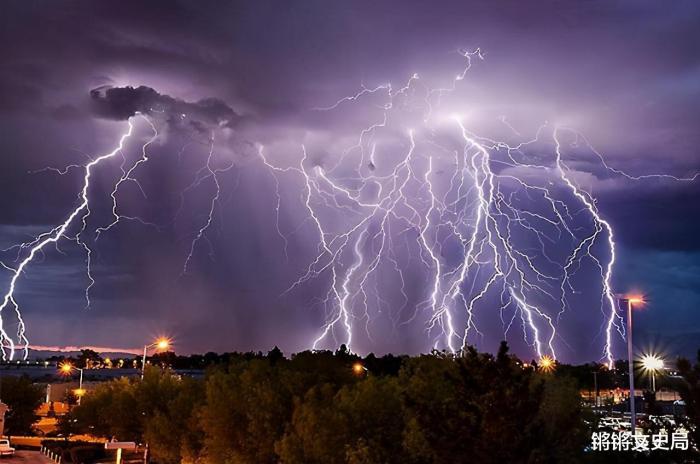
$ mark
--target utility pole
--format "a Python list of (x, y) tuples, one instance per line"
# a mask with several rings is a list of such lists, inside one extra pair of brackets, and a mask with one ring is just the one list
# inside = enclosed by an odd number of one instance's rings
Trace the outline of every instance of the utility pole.
[(635, 395), (634, 382), (633, 350), (632, 333), (632, 310), (633, 302), (630, 297), (627, 301), (627, 330), (628, 352), (629, 391), (629, 396), (631, 419), (631, 431), (632, 435), (635, 435), (636, 421)]

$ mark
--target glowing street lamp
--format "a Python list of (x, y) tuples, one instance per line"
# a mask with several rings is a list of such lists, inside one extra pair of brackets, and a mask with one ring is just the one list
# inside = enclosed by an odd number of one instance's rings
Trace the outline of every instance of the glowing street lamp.
[(85, 390), (83, 388), (83, 368), (79, 368), (67, 362), (65, 362), (59, 366), (61, 373), (67, 376), (72, 374), (73, 370), (77, 370), (80, 374), (79, 379), (79, 387), (74, 392), (77, 397), (77, 404), (80, 405), (82, 396), (85, 394)]
[(358, 376), (363, 374), (369, 370), (362, 364), (363, 363), (357, 362), (353, 364), (352, 369), (354, 374), (358, 375)]
[(149, 345), (145, 345), (143, 351), (142, 366), (141, 379), (144, 379), (146, 360), (147, 352), (149, 348), (156, 347), (157, 350), (162, 351), (167, 349), (170, 345), (170, 340), (166, 338), (162, 337)]
[(539, 363), (539, 369), (546, 373), (550, 373), (556, 369), (556, 363), (554, 359), (548, 355), (545, 355), (540, 358)]
[(636, 420), (635, 397), (634, 382), (633, 353), (632, 330), (632, 311), (634, 305), (640, 305), (644, 304), (644, 299), (640, 296), (628, 296), (621, 301), (627, 301), (627, 330), (628, 352), (628, 366), (630, 389), (630, 401), (631, 423), (631, 432), (633, 436), (635, 434)]
[(655, 394), (656, 390), (656, 386), (655, 381), (656, 373), (664, 368), (664, 363), (663, 359), (656, 355), (652, 354), (646, 354), (641, 359), (642, 368), (651, 375), (652, 381), (652, 390)]

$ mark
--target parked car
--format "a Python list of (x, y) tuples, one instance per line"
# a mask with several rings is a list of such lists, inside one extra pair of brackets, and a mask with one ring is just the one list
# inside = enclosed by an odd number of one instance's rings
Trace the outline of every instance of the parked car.
[(613, 417), (603, 417), (599, 422), (599, 428), (606, 429), (610, 429), (616, 431), (627, 431), (631, 430), (631, 422), (623, 418)]
[(14, 448), (10, 446), (10, 443), (8, 439), (0, 439), (0, 456), (13, 456), (15, 452)]

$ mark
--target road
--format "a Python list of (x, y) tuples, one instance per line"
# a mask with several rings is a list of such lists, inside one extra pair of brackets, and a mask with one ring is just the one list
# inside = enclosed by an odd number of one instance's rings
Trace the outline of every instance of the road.
[(14, 457), (4, 457), (0, 459), (0, 464), (13, 464), (17, 463), (30, 464), (51, 464), (52, 462), (38, 451), (17, 451)]

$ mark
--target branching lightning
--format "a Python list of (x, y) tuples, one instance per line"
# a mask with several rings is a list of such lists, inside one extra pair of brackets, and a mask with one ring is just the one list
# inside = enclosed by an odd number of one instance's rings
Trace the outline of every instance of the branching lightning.
[[(128, 129), (121, 137), (118, 145), (113, 151), (99, 156), (84, 166), (83, 186), (79, 198), (79, 203), (62, 224), (39, 236), (34, 241), (20, 245), (20, 252), (28, 250), (15, 267), (3, 265), (12, 272), (9, 284), (0, 307), (0, 315), (9, 305), (13, 308), (18, 319), (17, 339), (19, 343), (18, 347), (23, 350), (26, 359), (29, 342), (25, 335), (25, 325), (20, 312), (19, 306), (15, 298), (15, 293), (17, 282), (27, 266), (50, 244), (55, 244), (62, 239), (76, 240), (83, 246), (87, 253), (88, 274), (90, 282), (87, 292), (94, 282), (89, 270), (91, 250), (84, 242), (80, 241), (80, 233), (85, 229), (86, 217), (90, 214), (89, 203), (89, 197), (90, 179), (94, 169), (101, 163), (116, 156), (123, 148), (126, 140), (132, 135), (133, 127), (132, 121), (127, 121)], [(0, 317), (0, 342), (2, 346), (3, 361), (8, 358), (6, 350), (9, 350), (9, 359), (13, 359), (15, 354), (16, 346), (14, 339), (8, 335), (4, 327), (3, 321)], [(82, 228), (73, 236), (68, 235), (71, 227), (77, 221), (82, 221)]]
[[(329, 113), (363, 105), (369, 98), (374, 116), (343, 147), (317, 161), (312, 144), (301, 143), (290, 167), (274, 163), (262, 144), (257, 144), (261, 166), (273, 179), (275, 228), (289, 262), (289, 234), (304, 230), (315, 251), (284, 295), (312, 282), (323, 289), (312, 303), (323, 312), (324, 324), (309, 343), (313, 350), (344, 343), (352, 350), (362, 337), (371, 342), (377, 337), (376, 321), (387, 320), (395, 331), (421, 320), (430, 348), (457, 353), (484, 337), (483, 320), (496, 314), (505, 335), (517, 329), (537, 357), (555, 360), (565, 340), (557, 327), (574, 305), (572, 296), (580, 294), (577, 275), (595, 271), (599, 304), (600, 324), (603, 338), (601, 359), (613, 364), (615, 331), (625, 337), (614, 290), (614, 271), (617, 251), (612, 221), (601, 213), (592, 192), (579, 185), (573, 164), (581, 145), (609, 175), (633, 182), (652, 178), (692, 182), (700, 176), (680, 177), (663, 174), (630, 175), (610, 165), (588, 140), (571, 128), (542, 125), (531, 139), (515, 144), (474, 134), (463, 116), (446, 114), (444, 103), (468, 77), (474, 62), (485, 58), (479, 49), (458, 52), (465, 65), (445, 86), (431, 87), (416, 73), (396, 89), (391, 83), (360, 87), (359, 91), (311, 111)], [(0, 309), (0, 316), (12, 310), (17, 320), (16, 334), (11, 335), (0, 317), (0, 342), (5, 360), (21, 348), (26, 358), (29, 341), (15, 291), (21, 276), (52, 245), (60, 252), (59, 242), (72, 241), (84, 251), (87, 280), (85, 302), (90, 306), (90, 291), (97, 284), (92, 272), (93, 249), (99, 238), (126, 220), (159, 229), (159, 225), (125, 213), (119, 200), (123, 186), (133, 184), (147, 197), (136, 174), (150, 160), (152, 144), (160, 137), (157, 125), (147, 114), (129, 119), (115, 149), (84, 164), (42, 169), (64, 175), (81, 169), (83, 174), (78, 203), (61, 224), (27, 242), (3, 251), (17, 250), (14, 261), (0, 264), (10, 274)], [(213, 130), (206, 158), (181, 196), (207, 182), (213, 188), (202, 222), (198, 223), (187, 248), (181, 275), (190, 273), (194, 257), (205, 242), (214, 249), (208, 238), (225, 187), (221, 174), (234, 168), (216, 161)], [(91, 227), (91, 178), (96, 170), (122, 160), (111, 188), (111, 221), (98, 227)], [(295, 231), (286, 231), (281, 219), (283, 178), (297, 190), (304, 218)], [(139, 120), (145, 121), (152, 132), (134, 160), (125, 155), (125, 146)], [(498, 120), (518, 139), (523, 135), (502, 116)]]
[[(0, 341), (3, 359), (13, 359), (18, 349), (22, 350), (25, 359), (28, 353), (29, 342), (25, 334), (26, 329), (15, 294), (18, 282), (28, 266), (35, 262), (45, 251), (48, 246), (53, 245), (62, 253), (59, 247), (60, 241), (70, 241), (76, 243), (85, 253), (87, 284), (85, 288), (86, 307), (90, 307), (90, 292), (96, 282), (92, 272), (93, 245), (105, 234), (126, 220), (159, 229), (158, 225), (138, 217), (121, 212), (119, 201), (120, 191), (128, 182), (134, 184), (146, 199), (146, 194), (136, 175), (139, 168), (149, 161), (149, 148), (160, 136), (153, 120), (144, 114), (138, 113), (127, 121), (127, 129), (120, 137), (118, 145), (111, 152), (98, 156), (85, 165), (71, 165), (63, 169), (47, 168), (35, 172), (51, 171), (63, 176), (77, 169), (83, 169), (82, 185), (77, 206), (72, 210), (63, 223), (27, 242), (15, 246), (3, 251), (17, 250), (13, 264), (0, 263), (4, 269), (10, 272), (9, 283), (0, 308), (0, 314), (8, 308), (12, 308), (17, 318), (17, 332), (16, 339), (7, 333), (2, 318), (0, 318)], [(90, 230), (88, 222), (91, 214), (91, 179), (96, 170), (111, 161), (121, 159), (119, 167), (120, 173), (115, 180), (110, 194), (111, 206), (111, 222)], [(206, 181), (211, 180), (216, 188), (211, 198), (207, 218), (195, 235), (184, 263), (183, 274), (186, 273), (198, 242), (205, 239), (207, 230), (212, 224), (216, 206), (220, 197), (221, 188), (219, 174), (232, 168), (233, 164), (222, 167), (215, 167), (213, 136), (212, 137), (206, 163), (196, 174), (193, 183), (184, 190), (182, 194)], [(140, 156), (135, 159), (129, 159), (124, 153), (126, 141), (133, 137), (136, 118), (145, 121), (153, 133), (140, 148)], [(93, 241), (83, 239), (88, 232), (92, 233)]]
[[(341, 111), (344, 105), (361, 105), (364, 98), (384, 97), (379, 117), (360, 130), (355, 143), (342, 150), (327, 166), (308, 167), (306, 146), (298, 168), (280, 169), (260, 154), (279, 188), (278, 174), (294, 171), (303, 179), (304, 204), (318, 237), (318, 253), (288, 292), (313, 279), (328, 278), (328, 293), (319, 301), (327, 320), (311, 347), (332, 346), (342, 342), (352, 349), (355, 329), (362, 328), (367, 339), (372, 340), (370, 320), (378, 318), (388, 302), (382, 293), (397, 292), (404, 303), (391, 320), (400, 326), (424, 317), (433, 348), (458, 352), (482, 335), (477, 322), (487, 312), (499, 312), (505, 335), (516, 322), (537, 356), (557, 358), (557, 345), (566, 345), (557, 328), (571, 306), (571, 295), (582, 292), (576, 288), (575, 275), (596, 268), (600, 275), (600, 306), (604, 339), (602, 357), (610, 366), (613, 361), (613, 332), (624, 335), (613, 287), (616, 247), (612, 224), (601, 215), (591, 194), (576, 183), (561, 136), (569, 132), (588, 147), (607, 171), (630, 181), (656, 177), (684, 181), (696, 180), (697, 175), (685, 178), (661, 174), (633, 176), (610, 166), (585, 138), (570, 128), (541, 126), (534, 138), (515, 145), (471, 134), (461, 117), (444, 118), (440, 102), (466, 78), (475, 58), (484, 59), (480, 50), (459, 52), (467, 64), (446, 88), (429, 88), (416, 73), (398, 90), (388, 83), (369, 88), (363, 84), (358, 92), (313, 111)], [(424, 295), (406, 315), (402, 311), (409, 303), (405, 275), (419, 271), (427, 281)], [(407, 114), (422, 114), (419, 127), (402, 125)], [(394, 273), (396, 287), (377, 289), (387, 273)], [(518, 137), (522, 135), (502, 116), (498, 119)], [(395, 133), (404, 134), (404, 141), (396, 141)], [(437, 177), (451, 172), (448, 182)], [(341, 222), (332, 213), (343, 213)], [(398, 149), (405, 155), (392, 157)], [(277, 230), (286, 242), (277, 220)], [(279, 219), (279, 190), (276, 212)]]

